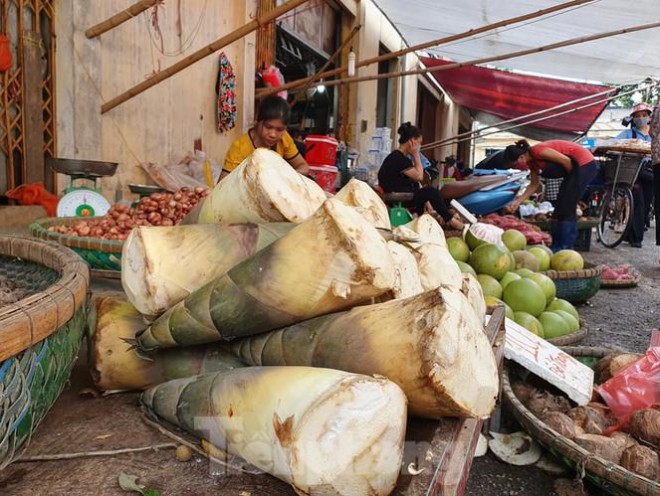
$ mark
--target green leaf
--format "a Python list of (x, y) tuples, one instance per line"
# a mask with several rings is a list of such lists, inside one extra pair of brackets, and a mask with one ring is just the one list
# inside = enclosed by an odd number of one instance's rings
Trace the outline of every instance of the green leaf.
[(158, 490), (150, 489), (146, 489), (143, 491), (143, 495), (146, 496), (161, 496), (159, 491)]

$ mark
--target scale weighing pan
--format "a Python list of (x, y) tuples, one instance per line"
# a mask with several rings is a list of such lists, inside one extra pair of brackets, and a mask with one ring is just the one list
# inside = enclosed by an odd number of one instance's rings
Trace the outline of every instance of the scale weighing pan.
[(129, 183), (129, 188), (132, 193), (140, 195), (149, 195), (153, 193), (159, 193), (168, 191), (159, 186), (154, 185), (130, 184)]
[(91, 177), (100, 177), (113, 176), (119, 163), (111, 162), (71, 159), (47, 157), (46, 164), (50, 166), (56, 172), (68, 175), (83, 175)]

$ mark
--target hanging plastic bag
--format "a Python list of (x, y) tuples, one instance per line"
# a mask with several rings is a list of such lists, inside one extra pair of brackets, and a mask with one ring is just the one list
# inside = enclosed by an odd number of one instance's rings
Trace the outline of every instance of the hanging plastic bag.
[(638, 410), (660, 404), (660, 347), (656, 346), (650, 348), (643, 357), (622, 369), (613, 377), (598, 387), (598, 391), (622, 426), (627, 424), (631, 415)]
[(6, 196), (10, 199), (16, 200), (20, 205), (38, 205), (43, 206), (49, 216), (55, 216), (59, 197), (47, 191), (43, 183), (38, 182), (36, 183), (24, 184), (6, 192)]
[(4, 34), (0, 34), (0, 73), (9, 70), (12, 66), (13, 62), (8, 39)]
[[(262, 80), (265, 85), (276, 88), (283, 85), (285, 81), (284, 77), (280, 70), (275, 66), (272, 65), (262, 71)], [(286, 100), (288, 95), (287, 91), (285, 90), (277, 93), (277, 95)]]

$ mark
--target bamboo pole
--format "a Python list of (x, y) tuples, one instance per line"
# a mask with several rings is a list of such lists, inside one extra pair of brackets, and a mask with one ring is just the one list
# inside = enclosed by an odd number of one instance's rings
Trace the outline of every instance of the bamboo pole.
[[(495, 125), (486, 126), (475, 130), (462, 133), (450, 138), (427, 143), (421, 146), (421, 150), (431, 149), (454, 141), (461, 138), (468, 137), (472, 135), (479, 135), (484, 131), (493, 128), (501, 128), (501, 126), (540, 115), (591, 99), (605, 95), (614, 91), (616, 96), (620, 88), (611, 88), (607, 90), (582, 97), (569, 101), (544, 109), (499, 122)], [(518, 126), (525, 124), (516, 124)], [(554, 117), (554, 114), (549, 117)]]
[[(618, 97), (624, 96), (635, 93), (638, 89), (636, 88), (627, 92), (616, 94), (597, 101), (588, 103), (578, 107), (566, 110), (561, 112), (514, 124), (510, 126), (497, 129), (487, 133), (480, 134), (478, 137), (483, 137), (498, 133), (515, 129), (522, 126), (530, 125), (535, 123), (569, 114), (599, 104), (608, 102)], [(466, 137), (460, 138), (460, 134), (454, 137), (443, 141), (444, 143), (437, 142), (433, 144), (432, 148), (468, 141), (476, 138), (472, 137)], [(529, 117), (533, 115), (529, 114), (530, 115), (520, 117)], [(498, 126), (489, 126), (491, 128)]]
[[(326, 86), (332, 86), (342, 84), (368, 81), (424, 74), (435, 72), (441, 72), (463, 67), (468, 67), (480, 64), (520, 57), (528, 55), (579, 44), (619, 35), (641, 31), (660, 27), (660, 22), (656, 22), (588, 36), (574, 38), (567, 40), (534, 48), (479, 59), (475, 59), (459, 63), (452, 63), (440, 66), (404, 71), (399, 71), (369, 76), (346, 78), (327, 81), (323, 83)], [(312, 86), (319, 84), (313, 83)]]
[[(321, 68), (317, 72), (312, 78), (316, 77), (324, 71), (336, 58), (341, 52), (352, 40), (357, 33), (362, 28), (361, 24), (354, 27), (347, 37), (342, 43), (340, 47), (332, 54)], [(293, 105), (306, 91), (314, 82), (313, 80), (308, 82), (304, 87), (296, 96), (292, 104)], [(278, 86), (278, 92), (281, 91)]]
[[(510, 18), (457, 34), (439, 38), (394, 52), (384, 54), (365, 60), (356, 62), (356, 69), (362, 67), (401, 56), (408, 53), (439, 45), (446, 44), (490, 31), (509, 25), (525, 21), (558, 11), (577, 6), (594, 1), (595, 0), (572, 0), (539, 11)], [(322, 78), (327, 78), (347, 71), (347, 68), (342, 67), (287, 83), (274, 89), (269, 88), (257, 91), (257, 97), (260, 98), (282, 91), (295, 88), (315, 81)]]
[(128, 8), (97, 24), (85, 31), (85, 36), (90, 39), (94, 38), (116, 27), (144, 11), (157, 4), (161, 0), (140, 0)]
[(308, 0), (290, 0), (267, 13), (222, 37), (210, 44), (200, 49), (169, 67), (157, 73), (123, 93), (102, 105), (101, 112), (103, 114), (157, 84), (213, 53), (238, 40), (262, 26), (273, 21), (278, 17), (292, 10), (306, 2)]

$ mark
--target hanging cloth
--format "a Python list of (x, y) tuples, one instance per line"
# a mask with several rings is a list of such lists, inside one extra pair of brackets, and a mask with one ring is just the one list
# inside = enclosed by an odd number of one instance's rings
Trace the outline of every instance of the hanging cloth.
[(9, 46), (9, 42), (8, 38), (4, 35), (0, 33), (0, 73), (9, 70), (12, 66), (12, 55)]
[(235, 103), (235, 74), (232, 65), (223, 51), (219, 56), (219, 67), (215, 87), (217, 98), (217, 130), (222, 133), (230, 130), (235, 127), (237, 110)]

